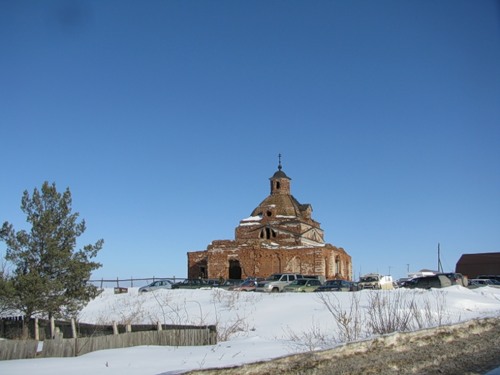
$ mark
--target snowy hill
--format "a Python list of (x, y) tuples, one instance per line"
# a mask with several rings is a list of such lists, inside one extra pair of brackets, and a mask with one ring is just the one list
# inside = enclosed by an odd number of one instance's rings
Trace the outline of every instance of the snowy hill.
[(274, 358), (294, 353), (332, 347), (349, 339), (360, 340), (382, 333), (400, 320), (401, 328), (405, 323), (404, 330), (416, 330), (427, 327), (451, 324), (477, 318), (500, 316), (500, 289), (487, 287), (470, 290), (457, 286), (428, 291), (403, 289), (382, 292), (366, 291), (351, 293), (264, 294), (226, 291), (221, 289), (203, 290), (163, 290), (139, 294), (137, 288), (131, 288), (127, 294), (114, 294), (112, 289), (106, 289), (81, 312), (79, 321), (90, 323), (132, 323), (194, 324), (198, 325), (217, 324), (219, 343), (213, 346), (195, 347), (170, 347), (146, 346), (95, 352), (74, 358), (54, 358), (8, 361), (0, 362), (0, 374), (36, 373), (41, 375), (59, 373), (80, 375), (95, 374), (173, 374), (192, 369), (228, 366)]

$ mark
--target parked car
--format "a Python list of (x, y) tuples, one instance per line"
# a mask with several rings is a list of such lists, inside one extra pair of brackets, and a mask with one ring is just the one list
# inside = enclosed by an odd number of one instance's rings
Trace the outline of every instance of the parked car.
[(219, 284), (215, 285), (219, 288), (220, 288), (228, 290), (232, 290), (233, 288), (238, 286), (242, 284), (243, 281), (240, 279), (237, 280), (233, 279), (227, 279), (229, 280), (225, 280), (222, 284)]
[(354, 281), (350, 281), (352, 285), (352, 289), (353, 287), (352, 291), (358, 291), (360, 290), (359, 286), (359, 282)]
[(257, 286), (256, 291), (263, 292), (270, 292), (274, 293), (278, 292), (282, 292), (284, 287), (289, 284), (298, 279), (303, 279), (302, 275), (298, 274), (288, 274), (274, 274), (269, 277), (263, 281), (258, 282)]
[(452, 283), (448, 277), (439, 273), (438, 275), (433, 275), (413, 278), (405, 282), (404, 287), (407, 288), (420, 288), (424, 289), (437, 288), (442, 288), (447, 287), (452, 285)]
[(370, 273), (365, 275), (361, 277), (358, 284), (360, 289), (394, 289), (393, 281), (391, 276), (386, 276), (379, 274), (374, 273)]
[(254, 291), (256, 290), (257, 282), (254, 280), (245, 280), (244, 282), (240, 284), (229, 288), (229, 290), (236, 291), (243, 291), (247, 292), (248, 291)]
[(318, 279), (322, 286), (326, 281), (326, 279), (324, 275), (303, 275), (302, 277), (306, 279)]
[(318, 292), (343, 291), (347, 291), (345, 292), (358, 290), (356, 283), (349, 281), (344, 280), (340, 280), (334, 279), (336, 280), (329, 280), (323, 285), (318, 287), (315, 291)]
[(185, 279), (184, 281), (177, 283), (176, 283), (172, 285), (172, 289), (191, 289), (210, 288), (214, 286), (210, 284), (204, 279)]
[(159, 289), (171, 289), (173, 284), (170, 280), (158, 280), (140, 288), (139, 289), (139, 293), (148, 292)]
[(321, 286), (321, 284), (320, 280), (316, 279), (308, 279), (302, 278), (304, 279), (298, 279), (285, 286), (283, 289), (284, 292), (312, 292), (316, 290), (317, 288)]
[(225, 280), (223, 279), (205, 279), (207, 283), (211, 287), (225, 289), (229, 289), (242, 283), (242, 279), (229, 279)]
[(399, 288), (404, 287), (406, 282), (410, 280), (410, 278), (401, 278), (396, 281), (397, 288)]
[(500, 275), (479, 275), (474, 279), (485, 279), (496, 280), (496, 281), (500, 282)]
[(492, 279), (473, 279), (469, 280), (469, 286), (478, 287), (487, 286), (498, 287), (500, 286), (500, 282), (497, 281)]

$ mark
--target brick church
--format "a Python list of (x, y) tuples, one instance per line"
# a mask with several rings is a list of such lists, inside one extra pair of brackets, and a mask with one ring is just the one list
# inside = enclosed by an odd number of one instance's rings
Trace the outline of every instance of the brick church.
[(236, 228), (234, 240), (214, 240), (205, 250), (188, 252), (188, 278), (206, 278), (243, 279), (249, 277), (267, 277), (274, 273), (298, 273), (304, 275), (321, 275), (328, 279), (336, 278), (352, 280), (352, 267), (351, 258), (345, 250), (324, 242), (324, 233), (319, 223), (312, 218), (312, 205), (299, 203), (291, 193), (291, 180), (282, 169), (280, 157), (278, 169), (270, 179), (270, 194), (254, 209), (249, 217), (242, 220)]

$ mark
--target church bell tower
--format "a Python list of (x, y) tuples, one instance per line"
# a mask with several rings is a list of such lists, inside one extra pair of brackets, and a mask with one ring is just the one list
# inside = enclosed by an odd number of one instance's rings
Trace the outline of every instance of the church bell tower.
[(291, 195), (290, 188), (290, 183), (291, 179), (282, 171), (281, 158), (281, 154), (279, 154), (279, 162), (278, 169), (270, 179), (271, 187), (271, 195)]

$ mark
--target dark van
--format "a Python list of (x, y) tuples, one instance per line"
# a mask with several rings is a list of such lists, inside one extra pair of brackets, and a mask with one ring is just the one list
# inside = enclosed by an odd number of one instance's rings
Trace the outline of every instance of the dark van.
[(443, 275), (433, 275), (431, 276), (420, 277), (414, 278), (405, 282), (404, 287), (409, 288), (420, 288), (424, 289), (437, 288), (442, 288), (447, 287), (452, 285), (451, 280), (447, 276)]

